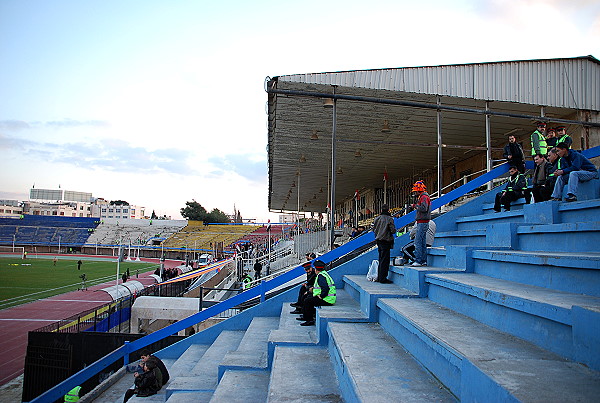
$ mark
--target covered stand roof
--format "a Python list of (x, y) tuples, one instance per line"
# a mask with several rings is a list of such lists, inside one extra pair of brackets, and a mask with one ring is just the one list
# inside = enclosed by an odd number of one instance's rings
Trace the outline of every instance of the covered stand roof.
[(444, 168), (486, 150), (485, 108), (489, 102), (492, 147), (498, 150), (505, 144), (508, 132), (524, 140), (533, 130), (533, 120), (543, 112), (549, 121), (576, 120), (575, 110), (600, 111), (600, 62), (592, 56), (574, 58), (505, 62), (290, 75), (276, 77), (267, 81), (269, 123), (268, 146), (269, 182), (269, 209), (295, 211), (297, 207), (298, 187), (300, 191), (300, 211), (325, 212), (328, 198), (328, 182), (331, 175), (332, 109), (323, 107), (323, 96), (336, 97), (336, 201), (351, 196), (356, 189), (382, 187), (385, 169), (390, 179), (409, 177), (437, 166), (438, 140), (437, 111), (434, 105), (439, 102), (443, 108), (455, 106), (455, 110), (441, 109), (442, 159)]

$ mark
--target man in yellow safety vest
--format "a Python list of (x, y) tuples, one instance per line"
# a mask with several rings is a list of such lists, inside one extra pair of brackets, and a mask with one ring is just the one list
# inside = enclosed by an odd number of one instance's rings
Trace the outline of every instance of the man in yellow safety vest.
[(64, 401), (65, 403), (72, 402), (76, 402), (80, 399), (79, 395), (81, 388), (81, 386), (76, 386), (67, 393), (64, 397)]
[(314, 260), (313, 265), (316, 275), (316, 276), (312, 289), (312, 296), (308, 296), (304, 301), (302, 310), (303, 314), (297, 320), (303, 321), (300, 326), (314, 326), (315, 324), (316, 306), (333, 306), (336, 302), (336, 289), (334, 281), (326, 270), (325, 271), (326, 265), (322, 260)]
[(531, 155), (533, 156), (537, 155), (541, 155), (545, 157), (547, 153), (547, 144), (545, 136), (546, 128), (546, 123), (542, 122), (537, 122), (537, 129), (531, 135)]

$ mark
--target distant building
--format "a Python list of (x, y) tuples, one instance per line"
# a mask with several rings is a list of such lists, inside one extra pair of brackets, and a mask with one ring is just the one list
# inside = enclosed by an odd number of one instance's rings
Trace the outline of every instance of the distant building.
[(94, 198), (92, 193), (73, 191), (58, 189), (38, 189), (32, 188), (30, 191), (30, 200), (22, 202), (22, 214), (75, 217), (97, 217), (103, 219), (141, 219), (146, 218), (145, 213), (145, 207), (134, 205), (130, 205), (125, 202), (115, 202), (106, 200), (102, 198)]
[(20, 216), (23, 212), (23, 208), (21, 203), (17, 200), (0, 200), (0, 217), (15, 217)]
[(92, 217), (91, 208), (91, 203), (60, 201), (50, 202), (34, 201), (30, 200), (23, 202), (23, 214), (54, 216), (77, 217)]
[(110, 202), (102, 198), (98, 198), (95, 202), (94, 207), (94, 216), (99, 217), (102, 219), (142, 219), (147, 218), (145, 214), (145, 207), (127, 204), (115, 204), (115, 202)]

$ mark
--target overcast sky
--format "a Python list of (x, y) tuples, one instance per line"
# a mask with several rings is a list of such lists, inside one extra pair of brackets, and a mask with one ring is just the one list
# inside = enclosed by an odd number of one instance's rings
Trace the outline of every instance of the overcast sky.
[(82, 191), (111, 200), (121, 199), (176, 218), (186, 201), (195, 199), (208, 209), (218, 208), (232, 214), (234, 204), (245, 218), (276, 219), (267, 209), (267, 129), (265, 77), (301, 73), (580, 56), (600, 56), (600, 2), (596, 0), (542, 1), (378, 1), (297, 1), (59, 0), (0, 0), (0, 198), (24, 200), (31, 187)]

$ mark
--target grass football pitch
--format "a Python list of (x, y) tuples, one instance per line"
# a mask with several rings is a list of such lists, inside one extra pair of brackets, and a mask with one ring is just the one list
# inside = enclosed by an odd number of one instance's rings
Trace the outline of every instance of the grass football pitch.
[[(117, 265), (116, 261), (102, 261), (82, 260), (81, 270), (77, 270), (77, 260), (58, 259), (55, 266), (52, 259), (36, 259), (0, 258), (0, 310), (40, 299), (76, 290), (81, 286), (81, 275), (85, 273), (86, 277), (86, 283), (88, 287), (110, 281), (115, 281)], [(131, 278), (135, 280), (136, 270), (140, 273), (156, 269), (156, 265), (145, 263), (120, 262), (120, 275), (129, 268)]]

